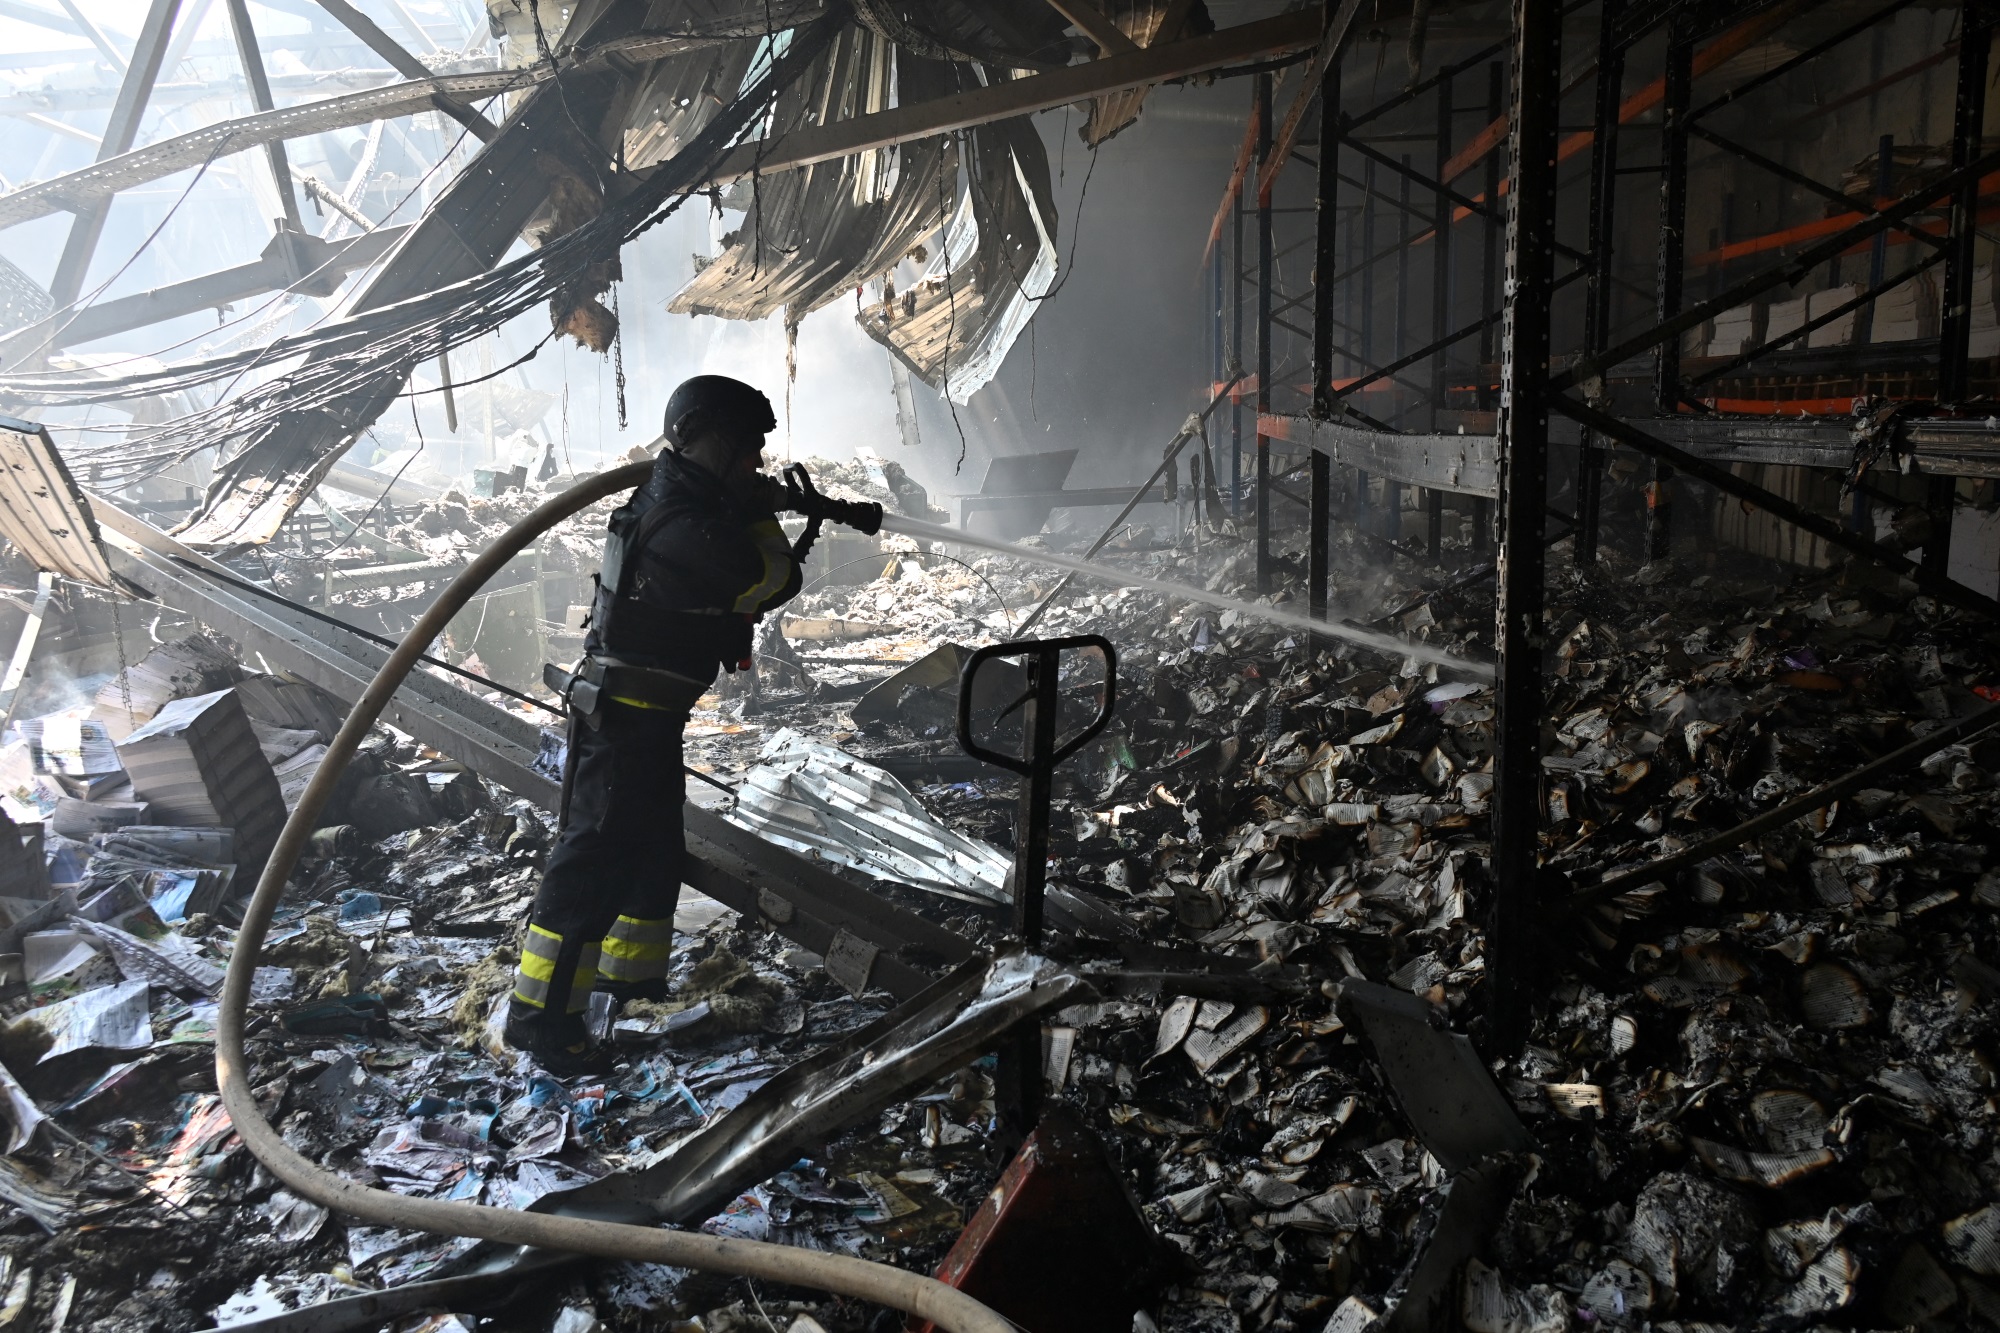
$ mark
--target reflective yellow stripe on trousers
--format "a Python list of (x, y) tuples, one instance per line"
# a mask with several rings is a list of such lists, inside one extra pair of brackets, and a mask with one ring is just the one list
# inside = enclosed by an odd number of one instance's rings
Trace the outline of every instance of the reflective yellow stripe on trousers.
[[(563, 942), (561, 935), (530, 924), (517, 975), (514, 993), (516, 998), (537, 1008), (547, 1007)], [(583, 946), (565, 1000), (565, 1012), (580, 1013), (586, 1010), (598, 970), (600, 947), (593, 943)]]
[(641, 919), (620, 915), (603, 941), (599, 972), (605, 979), (617, 982), (634, 982), (666, 977), (671, 959), (673, 928), (671, 919)]

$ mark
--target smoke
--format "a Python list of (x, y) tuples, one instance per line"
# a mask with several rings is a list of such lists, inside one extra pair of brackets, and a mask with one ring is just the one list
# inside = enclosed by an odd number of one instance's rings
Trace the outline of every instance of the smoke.
[[(858, 329), (853, 299), (835, 301), (804, 318), (790, 347), (781, 315), (755, 323), (667, 313), (666, 304), (718, 245), (709, 210), (688, 208), (626, 248), (621, 293), (627, 426), (619, 429), (611, 361), (578, 350), (544, 352), (520, 372), (523, 382), (554, 395), (569, 387), (569, 446), (577, 469), (607, 461), (655, 438), (667, 395), (685, 377), (702, 373), (732, 374), (768, 393), (781, 421), (768, 453), (774, 460), (817, 456), (843, 460), (864, 446), (899, 462), (934, 493), (976, 490), (991, 457), (1059, 449), (1079, 450), (1072, 486), (1135, 484), (1186, 416), (1206, 401), (1210, 333), (1202, 249), (1239, 135), (1245, 84), (1207, 89), (1156, 88), (1140, 121), (1098, 150), (1096, 163), (1075, 136), (1081, 117), (1065, 111), (1035, 117), (1056, 173), (1058, 286), (1042, 303), (993, 383), (956, 410), (922, 382), (913, 384), (922, 444), (912, 457), (897, 428), (889, 353)], [(524, 352), (542, 332), (525, 321), (503, 333), (503, 351)], [(553, 410), (543, 429), (560, 434)], [(967, 462), (958, 467), (962, 431)]]
[(918, 521), (895, 513), (884, 513), (883, 529), (933, 541), (975, 546), (1107, 583), (1156, 593), (1238, 613), (1291, 629), (1340, 639), (1374, 651), (1433, 663), (1455, 675), (1489, 683), (1495, 675), (1493, 666), (1450, 655), (1429, 644), (1378, 633), (1332, 619), (1320, 622), (1297, 612), (1259, 602), (1237, 599), (1188, 585), (1143, 576), (1052, 551), (1019, 546), (998, 539)]

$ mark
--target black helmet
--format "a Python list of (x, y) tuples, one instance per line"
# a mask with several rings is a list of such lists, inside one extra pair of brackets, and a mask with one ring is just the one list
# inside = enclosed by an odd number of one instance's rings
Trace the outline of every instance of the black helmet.
[(734, 435), (755, 434), (759, 440), (778, 425), (770, 401), (762, 392), (739, 380), (721, 375), (699, 375), (683, 381), (673, 392), (664, 411), (663, 433), (676, 448), (707, 429), (719, 428)]

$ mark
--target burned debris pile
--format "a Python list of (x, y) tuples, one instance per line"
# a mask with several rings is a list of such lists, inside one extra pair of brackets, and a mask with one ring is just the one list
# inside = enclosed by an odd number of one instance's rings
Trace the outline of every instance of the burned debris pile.
[[(2000, 1322), (1993, 1123), (2000, 741), (1977, 734), (1799, 821), (1722, 848), (1688, 872), (1596, 892), (1599, 881), (1696, 844), (1992, 702), (2000, 648), (1976, 622), (1894, 585), (1719, 556), (1670, 579), (1564, 580), (1554, 589), (1539, 1000), (1520, 1056), (1490, 1063), (1484, 914), (1495, 700), (1465, 675), (1138, 593), (1076, 585), (1053, 598), (1036, 634), (1103, 633), (1120, 649), (1114, 721), (1056, 775), (1043, 964), (1074, 993), (1042, 1016), (1042, 1070), (1052, 1103), (1103, 1148), (1104, 1251), (1035, 1260), (1102, 1265), (1125, 1234), (1135, 1330), (1955, 1327)], [(478, 1269), (476, 1242), (359, 1225), (288, 1193), (247, 1158), (213, 1091), (214, 1006), (240, 903), (348, 706), (193, 627), (96, 684), (74, 706), (16, 720), (3, 765), (6, 990), (0, 1046), (10, 1150), (0, 1161), (5, 1297), (24, 1319), (119, 1331), (225, 1326)], [(557, 1083), (498, 1041), (526, 906), (556, 827), (550, 812), (394, 730), (378, 727), (344, 775), (260, 956), (249, 1046), (260, 1100), (293, 1147), (355, 1181), (408, 1195), (528, 1209), (661, 1170), (776, 1079), (906, 1013), (866, 955), (801, 946), (775, 906), (747, 914), (686, 892), (670, 1000), (595, 1013), (623, 1060), (612, 1077)], [(727, 788), (690, 790), (748, 836), (801, 853), (876, 900), (985, 948), (1005, 945), (1018, 782), (958, 748), (955, 692), (970, 649), (1005, 638), (1057, 585), (1030, 563), (891, 540), (830, 563), (763, 638), (755, 675), (727, 677), (695, 713), (688, 761)], [(1013, 1150), (991, 1055), (892, 1088), (883, 1109), (816, 1122), (814, 1144), (686, 1226), (957, 1271), (974, 1291), (984, 1250), (1053, 1230), (979, 1212)], [(395, 1328), (470, 1328), (511, 1290), (495, 1329), (888, 1328), (864, 1307), (645, 1265), (566, 1263), (531, 1284), (504, 1274)], [(1426, 598), (1443, 573), (1356, 562), (1338, 593), (1347, 616), (1476, 660), (1490, 620), (1477, 579)], [(1131, 530), (1109, 561), (1241, 594), (1249, 569), (1226, 526), (1194, 548)], [(438, 513), (456, 550), (533, 502), (533, 489)], [(588, 515), (543, 545), (593, 564)]]
[[(1993, 637), (1976, 622), (1854, 567), (1805, 576), (1762, 561), (1713, 559), (1670, 581), (1651, 568), (1614, 596), (1579, 580), (1559, 586), (1545, 769), (1544, 994), (1524, 1054), (1489, 1075), (1533, 1134), (1491, 1247), (1461, 1271), (1457, 1315), (1480, 1330), (1612, 1326), (1958, 1325), (1995, 1319), (1994, 1266), (1980, 1246), (2000, 1172), (1991, 1133), (1994, 922), (2000, 887), (1990, 848), (2000, 741), (1979, 737), (1667, 879), (1594, 896), (1597, 880), (1693, 845), (1989, 704), (2000, 694)], [(1088, 969), (1205, 967), (1207, 996), (1124, 996), (1060, 1015), (1049, 1031), (1050, 1074), (1100, 1114), (1155, 1223), (1193, 1265), (1158, 1316), (1162, 1327), (1361, 1327), (1409, 1295), (1410, 1270), (1439, 1225), (1440, 1150), (1411, 1129), (1408, 1096), (1379, 1072), (1347, 992), (1378, 983), (1424, 1000), (1438, 1022), (1484, 1037), (1481, 902), (1494, 714), (1489, 691), (1411, 663), (1309, 648), (1292, 636), (1123, 593), (1080, 593), (1045, 619), (1043, 632), (1103, 631), (1124, 647), (1119, 720), (1059, 789), (1050, 898), (1055, 954)], [(1015, 784), (956, 759), (948, 708), (917, 664), (854, 704), (843, 747), (911, 780), (923, 802), (965, 832), (1007, 845)], [(1379, 570), (1358, 605), (1429, 641), (1474, 646), (1489, 620), (1478, 588), (1418, 601)], [(971, 578), (910, 556), (891, 573), (900, 605)], [(865, 587), (818, 609), (850, 625), (872, 605)], [(943, 908), (962, 930), (994, 930), (996, 913)], [(993, 561), (980, 570), (1003, 591), (1023, 587)]]
[[(2000, 243), (2000, 139), (1989, 134), (2000, 4), (1295, 3), (360, 0), (60, 4), (0, 3), (11, 68), (0, 227), (30, 227), (0, 264), (0, 1333), (1575, 1333), (2000, 1333)], [(848, 298), (867, 341), (823, 335)]]

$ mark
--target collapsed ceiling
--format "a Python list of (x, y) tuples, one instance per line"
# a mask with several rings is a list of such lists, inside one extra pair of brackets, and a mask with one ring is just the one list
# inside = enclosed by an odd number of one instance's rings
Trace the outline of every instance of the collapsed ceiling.
[[(751, 152), (749, 175), (713, 200), (743, 215), (724, 250), (674, 299), (673, 310), (755, 321), (783, 309), (788, 327), (841, 294), (880, 281), (858, 321), (918, 377), (959, 403), (991, 379), (1057, 274), (1056, 227), (1047, 157), (1026, 116), (988, 118), (761, 175), (760, 148), (784, 138), (1004, 84), (1071, 59), (1064, 17), (1040, 0), (988, 5), (865, 3), (839, 15), (816, 3), (657, 3), (644, 11), (606, 3), (579, 6), (560, 34), (535, 29), (533, 15), (508, 17), (509, 48), (531, 62), (511, 84), (504, 71), (480, 77), (514, 103), (506, 121), (400, 239), (384, 264), (330, 319), (304, 332), (189, 362), (80, 374), (67, 362), (42, 370), (68, 316), (58, 313), (40, 349), (19, 348), (0, 395), (18, 407), (134, 400), (229, 384), (222, 399), (90, 451), (95, 465), (131, 479), (213, 447), (217, 465), (204, 507), (181, 528), (186, 540), (208, 547), (267, 541), (336, 460), (401, 393), (415, 368), (547, 301), (555, 331), (602, 352), (617, 338), (616, 319), (598, 298), (616, 278), (618, 248), (717, 178), (718, 152), (736, 142)], [(153, 176), (235, 148), (228, 125), (130, 155), (155, 164), (113, 162), (36, 187), (37, 198), (61, 199), (107, 180)], [(1131, 0), (1112, 11), (1126, 47), (1212, 26), (1199, 6), (1176, 0)], [(1136, 117), (1144, 80), (1094, 98), (1085, 137), (1096, 143)], [(335, 260), (309, 248), (291, 264), (308, 272)], [(287, 131), (260, 121), (247, 137), (268, 142)], [(521, 236), (539, 249), (506, 261)]]

